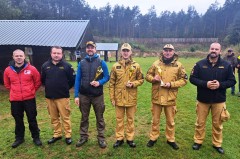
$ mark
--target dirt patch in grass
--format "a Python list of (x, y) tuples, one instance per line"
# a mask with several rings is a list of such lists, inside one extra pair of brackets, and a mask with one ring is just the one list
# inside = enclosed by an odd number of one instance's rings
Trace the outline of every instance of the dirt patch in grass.
[(10, 112), (9, 114), (4, 114), (0, 116), (0, 120), (3, 120), (11, 117), (11, 116)]

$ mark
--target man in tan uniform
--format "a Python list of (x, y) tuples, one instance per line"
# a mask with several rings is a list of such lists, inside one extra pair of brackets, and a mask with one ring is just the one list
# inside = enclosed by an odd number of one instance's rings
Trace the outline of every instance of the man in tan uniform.
[(160, 57), (159, 60), (155, 61), (148, 71), (146, 76), (146, 80), (152, 84), (152, 109), (151, 107), (152, 115), (152, 126), (150, 134), (150, 139), (147, 144), (148, 147), (153, 147), (156, 142), (160, 134), (159, 127), (160, 119), (160, 115), (163, 108), (166, 116), (166, 127), (165, 134), (167, 139), (167, 143), (175, 150), (179, 149), (178, 145), (175, 142), (175, 127), (174, 118), (177, 111), (176, 108), (176, 100), (179, 87), (186, 85), (187, 81), (187, 76), (184, 68), (178, 60), (178, 56), (174, 53), (174, 47), (170, 44), (166, 44), (163, 48), (163, 52)]
[(110, 76), (110, 82), (109, 86), (110, 94), (110, 99), (114, 107), (115, 105), (116, 117), (116, 136), (117, 140), (113, 147), (116, 148), (120, 146), (124, 143), (124, 115), (126, 111), (127, 120), (126, 135), (127, 143), (131, 148), (137, 147), (133, 140), (134, 138), (134, 115), (136, 111), (137, 99), (137, 87), (141, 85), (145, 81), (139, 64), (132, 60), (131, 55), (132, 54), (131, 47), (128, 43), (124, 43), (121, 48), (121, 54), (122, 56), (119, 62), (115, 63), (112, 68)]

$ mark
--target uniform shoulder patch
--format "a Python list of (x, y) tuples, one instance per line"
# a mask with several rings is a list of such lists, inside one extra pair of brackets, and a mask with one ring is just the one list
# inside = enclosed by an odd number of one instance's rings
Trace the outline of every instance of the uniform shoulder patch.
[(121, 66), (116, 66), (116, 69), (121, 69)]

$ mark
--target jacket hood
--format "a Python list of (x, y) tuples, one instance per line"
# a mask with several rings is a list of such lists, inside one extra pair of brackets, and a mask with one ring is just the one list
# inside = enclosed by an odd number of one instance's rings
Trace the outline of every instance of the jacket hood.
[[(9, 66), (15, 67), (15, 62), (16, 61), (12, 60), (9, 62)], [(26, 65), (28, 63), (25, 59), (24, 61), (24, 65)]]
[[(173, 63), (179, 59), (178, 55), (175, 53), (174, 52), (173, 59), (170, 63)], [(159, 59), (162, 63), (163, 61), (163, 53), (161, 53), (159, 57)]]
[(125, 61), (122, 57), (118, 62), (119, 62), (119, 64), (123, 65), (125, 68), (125, 66), (131, 64), (129, 65), (136, 63), (136, 62), (131, 59), (133, 58), (130, 58), (126, 60)]
[(85, 58), (87, 61), (91, 61), (97, 58), (99, 58), (99, 55), (95, 53), (93, 56), (86, 55)]

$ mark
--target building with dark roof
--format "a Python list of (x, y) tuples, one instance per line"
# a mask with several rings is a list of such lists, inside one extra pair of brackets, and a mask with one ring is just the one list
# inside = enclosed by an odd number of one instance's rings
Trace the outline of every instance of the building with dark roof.
[(72, 52), (76, 50), (80, 50), (84, 51), (85, 43), (90, 40), (94, 41), (90, 30), (90, 26), (89, 20), (0, 20), (0, 75), (1, 81), (4, 69), (8, 66), (8, 62), (12, 59), (12, 52), (17, 49), (21, 49), (25, 52), (29, 59), (32, 64), (40, 71), (41, 66), (50, 56), (50, 50), (52, 46), (61, 46), (64, 50), (68, 50)]
[(108, 58), (108, 51), (114, 51), (116, 52), (116, 56), (114, 57), (116, 57), (116, 61), (118, 61), (118, 43), (96, 43), (96, 50), (99, 51), (104, 51), (104, 59), (105, 61), (109, 61)]

